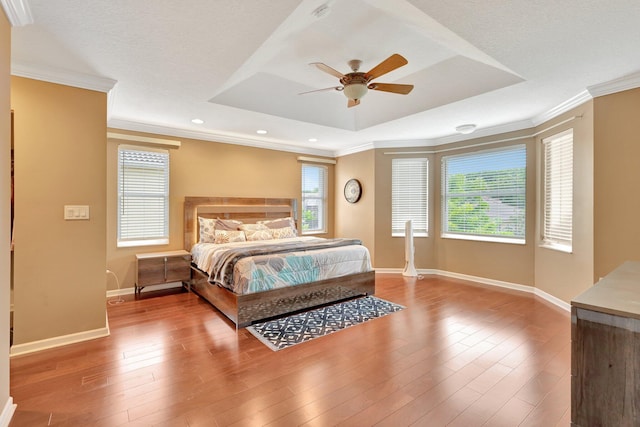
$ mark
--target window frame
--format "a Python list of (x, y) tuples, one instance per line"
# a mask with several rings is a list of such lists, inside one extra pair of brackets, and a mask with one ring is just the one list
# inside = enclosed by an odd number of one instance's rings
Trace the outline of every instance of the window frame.
[[(391, 237), (405, 237), (405, 225), (407, 220), (412, 219), (413, 237), (429, 237), (429, 203), (430, 165), (429, 158), (424, 156), (418, 157), (397, 157), (391, 159)], [(421, 227), (420, 221), (414, 221), (418, 215), (399, 214), (400, 218), (396, 218), (396, 202), (401, 196), (397, 198), (394, 191), (396, 184), (401, 185), (403, 184), (395, 181), (396, 175), (395, 171), (397, 170), (398, 174), (403, 173), (399, 169), (395, 169), (394, 165), (406, 162), (408, 163), (417, 161), (424, 162), (424, 173), (425, 181), (421, 183), (415, 180), (408, 183), (414, 189), (421, 184), (423, 184), (420, 195), (424, 195), (424, 205), (413, 206), (409, 207), (417, 211), (424, 209), (424, 217), (423, 219), (424, 227)], [(402, 178), (405, 184), (407, 178), (416, 175), (410, 175)], [(402, 227), (401, 225), (395, 223), (402, 223)], [(407, 170), (406, 173), (412, 172)]]
[[(328, 190), (329, 170), (328, 166), (308, 163), (302, 163), (301, 168), (301, 219), (300, 226), (302, 235), (326, 234), (328, 227), (327, 221), (328, 203)], [(305, 169), (312, 168), (322, 171), (322, 194), (318, 197), (313, 197), (305, 196)], [(313, 229), (305, 229), (305, 221), (304, 217), (305, 213), (305, 200), (320, 200), (321, 202), (318, 218), (319, 226)]]
[[(542, 174), (541, 202), (542, 208), (540, 230), (540, 247), (568, 253), (573, 253), (573, 207), (574, 199), (573, 195), (574, 151), (574, 133), (572, 128), (543, 139), (541, 156), (542, 164)], [(548, 225), (549, 216), (553, 214), (547, 210), (551, 198), (563, 198), (556, 205), (555, 223), (553, 227)], [(556, 162), (552, 162), (558, 167), (550, 169), (549, 156), (553, 155), (552, 148), (558, 157)], [(549, 181), (551, 173), (556, 176), (554, 189), (550, 188), (554, 183)], [(564, 239), (560, 236), (566, 233), (567, 222), (568, 226), (569, 239)], [(549, 193), (554, 190), (555, 196)], [(566, 188), (569, 183), (568, 194)], [(566, 221), (567, 216), (571, 219)], [(570, 198), (568, 203), (566, 197)], [(549, 236), (551, 234), (556, 237)]]
[[(120, 144), (117, 150), (117, 234), (116, 239), (117, 243), (117, 247), (130, 247), (160, 245), (168, 245), (170, 241), (169, 230), (170, 218), (169, 214), (170, 208), (170, 155), (169, 150), (150, 147)], [(146, 234), (142, 232), (142, 236), (133, 237), (131, 238), (123, 237), (123, 213), (125, 208), (123, 204), (124, 199), (133, 195), (151, 197), (149, 193), (129, 192), (127, 197), (123, 189), (123, 181), (125, 173), (122, 162), (123, 158), (123, 152), (135, 153), (133, 152), (159, 153), (165, 160), (163, 167), (155, 169), (160, 170), (164, 177), (164, 190), (162, 193), (163, 202), (162, 225), (163, 230), (161, 234)], [(158, 192), (154, 196), (158, 199)]]
[[(441, 238), (504, 243), (522, 245), (526, 244), (527, 189), (527, 144), (515, 144), (496, 148), (485, 149), (459, 154), (448, 155), (441, 158)], [(501, 234), (485, 234), (455, 231), (449, 231), (449, 201), (454, 198), (462, 197), (490, 197), (495, 198), (496, 192), (502, 197), (508, 196), (522, 199), (522, 206), (515, 207), (522, 210), (522, 221), (518, 223), (517, 227), (522, 229), (522, 234), (511, 237)], [(455, 159), (472, 162), (474, 157), (489, 157), (496, 156), (493, 160), (499, 160), (499, 155), (506, 155), (510, 152), (521, 152), (525, 158), (516, 160), (524, 163), (524, 179), (521, 186), (502, 190), (496, 189), (490, 190), (479, 190), (475, 192), (450, 193), (447, 189), (449, 181), (448, 171), (450, 162)], [(499, 172), (499, 167), (493, 170)]]

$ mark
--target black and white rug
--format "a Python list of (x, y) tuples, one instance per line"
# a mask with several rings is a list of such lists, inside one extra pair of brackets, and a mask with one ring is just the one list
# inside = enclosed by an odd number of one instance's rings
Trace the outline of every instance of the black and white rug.
[(389, 302), (373, 296), (367, 296), (326, 306), (276, 319), (270, 320), (247, 327), (250, 332), (271, 349), (277, 351), (301, 343), (380, 317), (402, 310), (403, 306)]

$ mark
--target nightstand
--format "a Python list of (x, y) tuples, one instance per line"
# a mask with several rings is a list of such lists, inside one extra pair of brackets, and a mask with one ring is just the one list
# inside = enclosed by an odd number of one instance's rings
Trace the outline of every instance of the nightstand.
[(135, 293), (138, 295), (145, 286), (161, 284), (173, 282), (185, 282), (189, 283), (191, 279), (191, 271), (190, 266), (191, 258), (190, 253), (184, 250), (136, 254), (136, 274)]

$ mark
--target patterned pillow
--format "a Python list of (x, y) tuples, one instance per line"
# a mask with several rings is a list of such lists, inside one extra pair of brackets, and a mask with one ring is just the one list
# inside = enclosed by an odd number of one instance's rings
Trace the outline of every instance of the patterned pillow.
[(272, 235), (271, 230), (262, 224), (243, 224), (238, 228), (245, 233), (247, 241), (266, 240), (274, 239)]
[(216, 220), (200, 217), (198, 217), (199, 225), (199, 242), (204, 243), (215, 243), (214, 226)]
[(232, 230), (215, 230), (215, 243), (217, 244), (237, 242), (242, 242), (246, 241), (246, 237), (244, 231)]
[(249, 241), (266, 240), (270, 240), (274, 238), (271, 230), (267, 228), (263, 229), (251, 230), (243, 230), (246, 236), (246, 240)]
[(276, 239), (293, 238), (297, 236), (295, 232), (295, 230), (290, 227), (286, 227), (282, 228), (277, 228), (271, 229), (272, 234), (274, 239)]
[(258, 223), (256, 224), (243, 224), (239, 226), (239, 229), (245, 231), (253, 231), (268, 230), (267, 226), (263, 224)]
[(240, 221), (226, 219), (228, 220), (217, 218), (215, 221), (215, 230), (224, 230), (235, 231), (240, 229), (240, 227), (243, 223)]
[(272, 220), (268, 220), (258, 221), (258, 224), (265, 224), (268, 228), (275, 229), (287, 227), (291, 227), (294, 231), (296, 230), (295, 221), (290, 216), (285, 218), (281, 218)]
[[(298, 235), (296, 227), (295, 222), (292, 217), (286, 217), (284, 218), (280, 218), (272, 220), (268, 220), (258, 221), (259, 224), (263, 224), (272, 230), (276, 229), (280, 229), (288, 227), (292, 230), (293, 236), (286, 236), (289, 237), (295, 237)], [(285, 233), (284, 231), (279, 234)], [(284, 236), (279, 238), (285, 238)], [(278, 238), (277, 236), (273, 238)]]

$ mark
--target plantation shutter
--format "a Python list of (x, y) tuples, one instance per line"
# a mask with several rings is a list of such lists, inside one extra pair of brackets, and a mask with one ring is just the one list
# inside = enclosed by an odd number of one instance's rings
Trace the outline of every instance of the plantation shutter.
[(573, 130), (547, 139), (543, 141), (544, 149), (544, 204), (543, 233), (542, 244), (564, 250), (571, 251), (572, 245), (572, 236), (573, 180)]
[(392, 162), (392, 204), (391, 208), (392, 218), (392, 236), (405, 236), (405, 221), (412, 220), (413, 231), (415, 236), (428, 236), (428, 158), (394, 158)]
[(135, 148), (119, 146), (118, 154), (118, 246), (130, 246), (150, 244), (165, 244), (169, 242), (169, 152), (165, 150)]
[(523, 144), (505, 148), (486, 150), (459, 155), (445, 156), (442, 160), (443, 236), (448, 237), (485, 240), (496, 240), (523, 243), (525, 235), (526, 191), (526, 148)]

